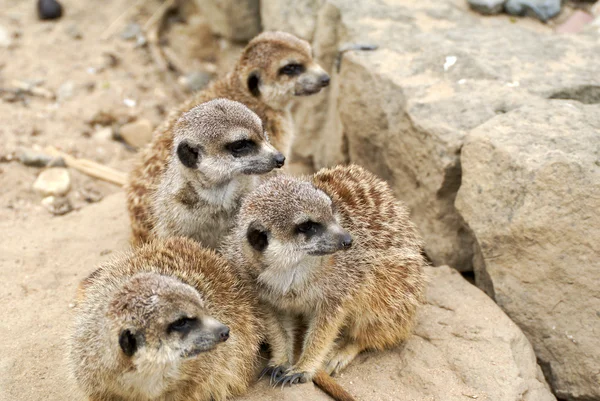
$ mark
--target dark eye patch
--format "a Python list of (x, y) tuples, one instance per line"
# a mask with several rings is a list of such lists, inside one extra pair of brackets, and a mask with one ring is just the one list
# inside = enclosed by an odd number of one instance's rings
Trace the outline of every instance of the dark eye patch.
[(305, 70), (305, 67), (301, 64), (295, 63), (291, 63), (282, 67), (279, 71), (279, 75), (283, 75), (294, 76), (302, 74)]
[(240, 157), (245, 156), (255, 151), (257, 147), (256, 143), (251, 140), (239, 140), (226, 145), (226, 149), (235, 157)]
[(186, 333), (188, 332), (197, 325), (198, 319), (194, 318), (183, 317), (173, 322), (168, 326), (167, 331), (168, 333), (175, 332)]
[(323, 231), (323, 228), (322, 224), (309, 220), (304, 222), (297, 225), (296, 227), (296, 231), (297, 233), (307, 235), (305, 236), (310, 237)]

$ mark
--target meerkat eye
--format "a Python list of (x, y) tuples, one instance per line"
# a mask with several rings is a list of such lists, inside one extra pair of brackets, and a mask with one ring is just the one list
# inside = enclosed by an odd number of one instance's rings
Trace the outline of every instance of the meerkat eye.
[(256, 142), (249, 140), (239, 140), (226, 145), (226, 149), (235, 157), (239, 157), (244, 156), (250, 153), (256, 149)]
[(184, 332), (188, 331), (193, 328), (197, 322), (197, 320), (198, 319), (194, 318), (183, 317), (173, 322), (168, 326), (167, 331), (169, 333), (174, 332), (172, 331), (179, 332)]
[(282, 75), (294, 76), (302, 74), (305, 70), (305, 67), (301, 64), (295, 63), (291, 63), (286, 65), (279, 70), (279, 74)]
[(309, 236), (313, 235), (317, 233), (321, 230), (322, 226), (322, 225), (316, 222), (309, 220), (308, 221), (301, 223), (296, 226), (296, 231), (301, 234), (305, 234)]

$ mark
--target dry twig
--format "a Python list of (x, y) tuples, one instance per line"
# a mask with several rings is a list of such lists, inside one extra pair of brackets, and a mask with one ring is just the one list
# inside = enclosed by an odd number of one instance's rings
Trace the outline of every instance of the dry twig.
[(97, 178), (121, 186), (123, 186), (127, 181), (125, 173), (119, 171), (87, 159), (80, 159), (72, 156), (53, 147), (46, 147), (45, 152), (52, 156), (64, 158), (63, 159), (66, 165), (92, 177)]

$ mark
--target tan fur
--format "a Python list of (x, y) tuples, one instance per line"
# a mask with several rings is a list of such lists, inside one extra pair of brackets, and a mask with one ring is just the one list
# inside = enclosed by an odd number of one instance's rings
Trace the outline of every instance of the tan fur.
[[(225, 254), (240, 271), (256, 283), (261, 301), (267, 306), (267, 335), (272, 351), (270, 366), (286, 368), (282, 381), (310, 380), (320, 368), (331, 374), (339, 372), (363, 350), (380, 350), (396, 345), (409, 335), (418, 305), (422, 302), (425, 280), (423, 269), (426, 263), (421, 253), (422, 243), (404, 205), (395, 199), (388, 185), (359, 166), (347, 166), (321, 170), (311, 178), (301, 179), (279, 176), (263, 184), (246, 198), (239, 213), (236, 229), (228, 239)], [(300, 357), (295, 361), (291, 360), (294, 346), (294, 316), (300, 316), (306, 321), (307, 328)], [(308, 220), (320, 223), (321, 230), (310, 236), (298, 233), (298, 224)], [(267, 234), (268, 244), (262, 249), (251, 246), (252, 240), (260, 232)], [(347, 241), (349, 232), (354, 242), (348, 250), (339, 250)]]
[[(274, 147), (288, 156), (293, 136), (293, 124), (289, 109), (290, 103), (294, 96), (310, 95), (319, 91), (326, 83), (322, 81), (328, 75), (312, 58), (310, 45), (305, 41), (283, 32), (265, 32), (253, 39), (244, 50), (233, 70), (222, 78), (214, 82), (206, 89), (196, 94), (172, 111), (164, 123), (156, 129), (152, 142), (141, 154), (130, 176), (126, 187), (128, 208), (132, 227), (132, 244), (139, 245), (151, 240), (154, 221), (151, 209), (152, 197), (167, 167), (167, 162), (173, 151), (174, 127), (181, 114), (206, 101), (217, 98), (227, 98), (243, 103), (260, 117)], [(291, 62), (302, 64), (305, 68), (305, 72), (297, 76), (291, 77), (279, 74), (280, 68)], [(249, 77), (258, 76), (260, 93), (257, 97), (248, 88)]]
[[(70, 363), (72, 373), (79, 385), (91, 401), (221, 401), (244, 392), (254, 376), (261, 337), (255, 298), (250, 288), (239, 280), (225, 260), (212, 251), (202, 249), (196, 242), (183, 238), (173, 238), (165, 241), (155, 241), (102, 266), (83, 281), (79, 289), (74, 328), (70, 342)], [(200, 321), (197, 331), (205, 331), (229, 326), (230, 338), (195, 356), (189, 354), (190, 339), (196, 330), (181, 338), (166, 329), (171, 321), (183, 313), (192, 314)], [(129, 330), (134, 336), (142, 336), (134, 355), (128, 357), (120, 346), (119, 337), (123, 330)]]

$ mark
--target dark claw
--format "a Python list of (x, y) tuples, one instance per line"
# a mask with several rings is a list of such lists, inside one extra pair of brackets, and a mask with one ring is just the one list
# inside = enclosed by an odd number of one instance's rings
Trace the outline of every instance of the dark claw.
[(270, 384), (273, 385), (277, 384), (278, 380), (283, 376), (285, 371), (286, 371), (286, 367), (282, 366), (267, 366), (261, 373), (259, 380), (264, 376), (267, 374), (270, 374)]
[(306, 382), (306, 380), (303, 373), (295, 373), (297, 374), (286, 375), (281, 377), (276, 381), (276, 385), (281, 383), (282, 387), (283, 388), (287, 384), (292, 385)]

